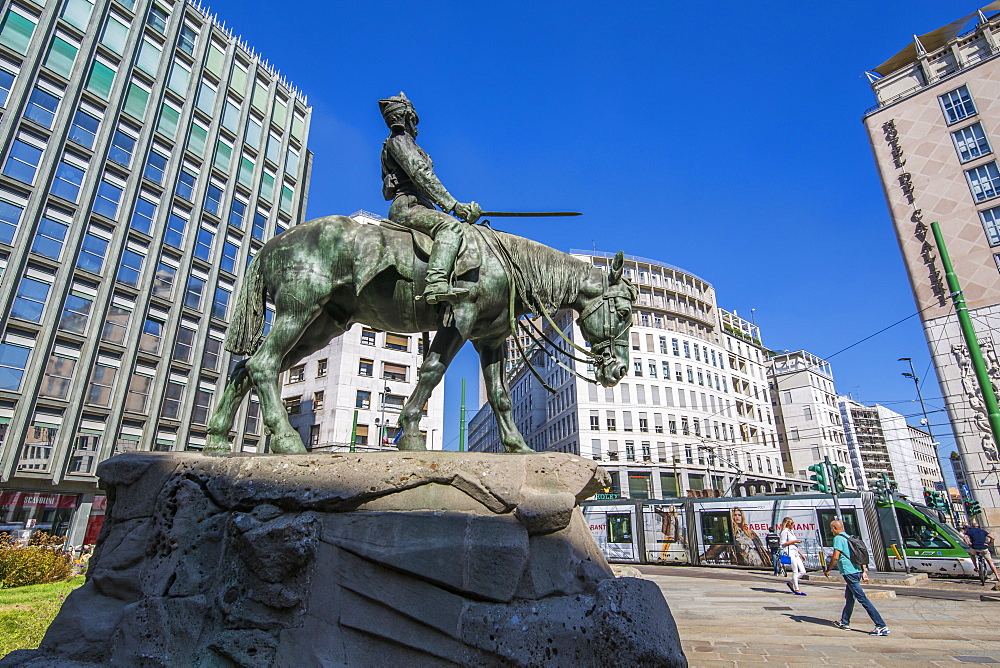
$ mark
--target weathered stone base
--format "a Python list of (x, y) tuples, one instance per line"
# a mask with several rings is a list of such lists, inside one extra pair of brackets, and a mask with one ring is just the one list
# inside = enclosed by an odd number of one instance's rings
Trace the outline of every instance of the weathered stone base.
[(108, 513), (85, 584), (69, 596), (38, 650), (14, 651), (1, 666), (137, 665), (158, 666), (539, 666), (686, 666), (670, 611), (656, 584), (633, 578), (615, 578), (590, 534), (577, 504), (605, 485), (606, 474), (591, 461), (559, 453), (508, 456), (431, 452), (386, 453), (350, 455), (216, 456), (185, 453), (127, 453), (103, 463), (98, 471), (109, 498)]

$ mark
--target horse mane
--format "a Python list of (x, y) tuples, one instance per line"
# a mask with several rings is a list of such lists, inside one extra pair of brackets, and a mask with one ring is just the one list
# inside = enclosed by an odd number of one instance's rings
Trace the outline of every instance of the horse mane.
[(584, 281), (589, 277), (591, 265), (566, 253), (526, 238), (508, 233), (496, 231), (524, 279), (524, 287), (530, 299), (524, 300), (527, 307), (534, 310), (535, 302), (551, 313), (568, 306), (577, 300)]

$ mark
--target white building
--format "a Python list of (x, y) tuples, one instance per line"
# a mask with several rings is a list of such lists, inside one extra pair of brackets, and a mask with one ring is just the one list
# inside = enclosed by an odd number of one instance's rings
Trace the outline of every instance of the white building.
[[(340, 451), (350, 449), (352, 432), (355, 450), (393, 449), (398, 430), (398, 414), (416, 386), (418, 369), (423, 359), (421, 334), (400, 334), (380, 331), (356, 323), (349, 331), (333, 340), (328, 347), (306, 358), (285, 374), (281, 393), (293, 427), (299, 431), (309, 450)], [(444, 402), (444, 384), (440, 383), (432, 393), (421, 422), (421, 431), (425, 434), (428, 449), (441, 449)], [(351, 217), (365, 224), (378, 224), (380, 217), (360, 210)]]
[(943, 480), (935, 455), (931, 437), (928, 433), (906, 423), (904, 416), (880, 405), (866, 406), (846, 397), (839, 397), (838, 402), (855, 477), (861, 489), (872, 489), (875, 482), (886, 476), (898, 485), (898, 491), (914, 500), (922, 501), (924, 490), (935, 490), (935, 483)]
[(828, 362), (804, 350), (772, 355), (768, 367), (770, 379), (771, 399), (778, 425), (782, 459), (787, 473), (808, 478), (808, 467), (822, 461), (828, 456), (831, 462), (848, 468), (844, 483), (847, 488), (856, 489), (855, 474), (852, 469), (838, 406), (832, 371)]
[[(611, 474), (616, 494), (633, 498), (662, 498), (676, 495), (743, 494), (807, 489), (803, 481), (791, 481), (782, 471), (777, 435), (772, 416), (759, 331), (754, 325), (717, 307), (713, 286), (693, 274), (658, 261), (626, 255), (625, 274), (640, 290), (631, 331), (630, 372), (615, 388), (605, 388), (578, 377), (556, 364), (544, 349), (588, 379), (594, 376), (585, 363), (571, 361), (545, 344), (528, 352), (535, 367), (556, 393), (547, 393), (522, 362), (515, 362), (510, 381), (515, 421), (530, 448), (574, 453), (600, 461)], [(470, 423), (470, 451), (502, 451), (491, 409), (486, 405)], [(573, 313), (561, 312), (554, 319), (573, 341), (584, 344)], [(572, 250), (575, 257), (606, 270), (612, 254)]]

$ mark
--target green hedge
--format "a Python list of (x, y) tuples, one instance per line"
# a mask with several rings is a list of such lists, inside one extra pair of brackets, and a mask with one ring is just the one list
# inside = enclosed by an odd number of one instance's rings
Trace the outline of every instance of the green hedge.
[(27, 545), (20, 545), (7, 534), (0, 534), (0, 588), (5, 589), (40, 584), (59, 582), (67, 580), (73, 572), (73, 558), (62, 550), (63, 538), (49, 536), (43, 532), (35, 532)]

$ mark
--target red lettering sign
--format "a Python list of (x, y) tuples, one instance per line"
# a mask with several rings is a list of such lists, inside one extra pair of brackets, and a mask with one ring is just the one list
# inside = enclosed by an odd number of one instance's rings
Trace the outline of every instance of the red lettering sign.
[(0, 507), (34, 507), (57, 508), (76, 508), (77, 495), (69, 494), (40, 493), (28, 492), (5, 492), (0, 494)]

